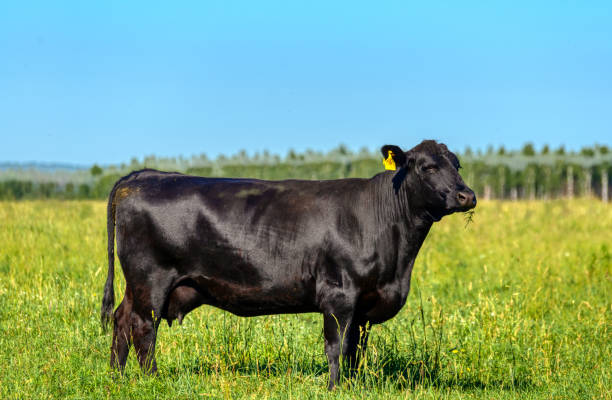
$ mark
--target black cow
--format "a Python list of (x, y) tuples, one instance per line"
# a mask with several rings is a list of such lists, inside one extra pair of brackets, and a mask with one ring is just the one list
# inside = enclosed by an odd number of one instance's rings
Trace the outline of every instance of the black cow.
[(156, 371), (154, 354), (157, 329), (161, 319), (181, 321), (188, 312), (203, 304), (212, 305), (240, 316), (253, 316), (269, 314), (318, 312), (323, 314), (325, 345), (330, 370), (329, 389), (338, 382), (340, 354), (353, 366), (357, 365), (357, 347), (366, 345), (367, 337), (361, 334), (366, 323), (379, 324), (395, 316), (406, 302), (414, 260), (433, 222), (453, 212), (469, 210), (476, 205), (475, 195), (464, 183), (458, 172), (459, 160), (445, 145), (430, 141), (424, 141), (406, 153), (396, 146), (382, 146), (383, 157), (391, 156), (397, 169), (380, 173), (369, 179), (345, 179), (321, 181), (233, 179), (207, 178), (148, 170), (134, 172), (120, 179), (111, 190), (108, 205), (108, 248), (109, 266), (101, 313), (103, 325), (109, 322), (114, 304), (114, 237), (116, 229), (118, 255), (126, 281), (125, 297), (112, 317), (114, 327), (110, 366), (123, 369), (132, 342), (141, 366), (146, 371)]

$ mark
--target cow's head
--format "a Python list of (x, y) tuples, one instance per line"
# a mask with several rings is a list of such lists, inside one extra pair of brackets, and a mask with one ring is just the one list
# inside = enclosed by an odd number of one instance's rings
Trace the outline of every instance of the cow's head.
[(445, 145), (431, 140), (426, 140), (405, 153), (400, 147), (392, 145), (386, 145), (381, 148), (384, 157), (392, 157), (397, 170), (393, 180), (396, 192), (405, 191), (411, 205), (423, 210), (436, 222), (444, 216), (458, 211), (468, 211), (476, 206), (476, 197), (474, 193), (464, 182), (458, 171), (460, 167), (459, 161), (455, 154), (449, 151)]

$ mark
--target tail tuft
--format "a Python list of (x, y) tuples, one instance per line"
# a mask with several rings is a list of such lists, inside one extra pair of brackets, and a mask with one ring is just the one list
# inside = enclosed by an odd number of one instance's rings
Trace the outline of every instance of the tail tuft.
[(110, 193), (107, 208), (107, 233), (108, 245), (107, 249), (108, 253), (108, 274), (104, 289), (104, 292), (101, 309), (101, 322), (103, 330), (107, 331), (109, 326), (113, 320), (113, 310), (115, 301), (114, 296), (114, 257), (115, 235), (115, 221), (116, 207), (114, 203), (115, 194), (119, 181), (114, 186)]
[(113, 281), (110, 281), (110, 290), (108, 287), (108, 281), (105, 286), (104, 293), (101, 310), (101, 323), (103, 331), (107, 332), (113, 321), (114, 295)]

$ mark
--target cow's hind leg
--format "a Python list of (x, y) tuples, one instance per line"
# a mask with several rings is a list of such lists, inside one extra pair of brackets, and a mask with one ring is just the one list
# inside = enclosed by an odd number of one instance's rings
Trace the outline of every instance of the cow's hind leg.
[(114, 313), (114, 318), (113, 337), (112, 341), (110, 362), (111, 368), (115, 368), (123, 371), (126, 364), (127, 358), (129, 351), (129, 347), (131, 343), (131, 328), (132, 324), (131, 309), (131, 303), (126, 289), (126, 294), (122, 302)]
[(165, 280), (160, 278), (156, 280), (156, 284), (154, 288), (146, 288), (142, 287), (134, 296), (139, 298), (135, 303), (132, 315), (132, 338), (135, 350), (142, 370), (146, 373), (155, 373), (157, 369), (155, 357), (155, 350), (157, 331), (161, 320), (163, 307), (170, 288), (170, 280)]
[(111, 350), (111, 367), (123, 371), (125, 367), (129, 351), (130, 344), (133, 344), (141, 367), (145, 373), (155, 373), (157, 368), (154, 355), (157, 330), (160, 320), (161, 305), (154, 307), (148, 296), (144, 296), (134, 303), (132, 293), (128, 285), (123, 301), (114, 313), (114, 321), (113, 338)]
[(142, 312), (132, 312), (132, 334), (134, 347), (142, 370), (146, 373), (155, 373), (157, 369), (155, 358), (155, 348), (157, 331), (160, 319), (154, 316), (154, 312), (149, 311), (147, 316), (146, 311)]

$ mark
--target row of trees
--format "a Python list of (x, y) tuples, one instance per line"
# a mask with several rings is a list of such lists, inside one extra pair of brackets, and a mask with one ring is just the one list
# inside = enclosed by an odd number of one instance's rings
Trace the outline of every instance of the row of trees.
[[(145, 167), (179, 171), (196, 175), (226, 177), (246, 177), (262, 179), (334, 179), (350, 177), (370, 177), (383, 170), (379, 153), (363, 149), (358, 152), (352, 152), (343, 145), (327, 153), (308, 151), (301, 153), (291, 151), (284, 157), (267, 153), (249, 155), (244, 150), (232, 156), (220, 156), (215, 160), (209, 160), (205, 154), (188, 158), (158, 158), (150, 155), (142, 160), (134, 159), (127, 165), (102, 167), (95, 165), (89, 170), (48, 174), (37, 170), (25, 171), (0, 171), (0, 199), (63, 198), (67, 199), (106, 198), (115, 180), (131, 171)], [(484, 152), (475, 152), (468, 148), (458, 154), (463, 168), (461, 172), (465, 180), (480, 197), (488, 199), (543, 199), (560, 197), (595, 196), (607, 202), (609, 198), (609, 186), (612, 173), (612, 151), (606, 146), (587, 147), (578, 152), (566, 152), (562, 147), (555, 150), (545, 147), (538, 151), (530, 144), (526, 144), (521, 150), (509, 151), (502, 147), (495, 150), (491, 147)]]

